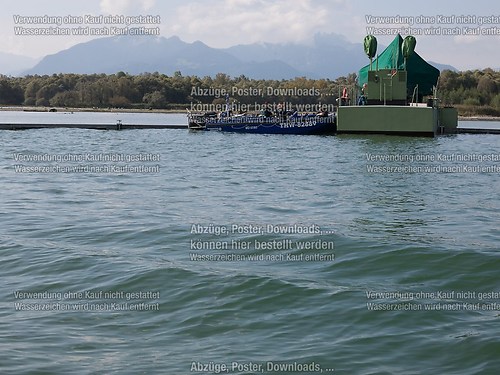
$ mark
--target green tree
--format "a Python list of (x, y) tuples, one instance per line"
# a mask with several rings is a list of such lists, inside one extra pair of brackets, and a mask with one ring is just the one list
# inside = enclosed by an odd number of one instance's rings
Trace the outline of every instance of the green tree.
[(497, 94), (492, 98), (490, 103), (491, 107), (495, 108), (496, 110), (500, 111), (500, 94)]
[(18, 105), (23, 103), (24, 97), (22, 89), (17, 85), (4, 77), (0, 79), (0, 104), (7, 104)]
[(493, 77), (488, 74), (484, 74), (479, 80), (477, 86), (477, 90), (486, 94), (492, 94), (494, 95), (498, 93), (497, 85)]
[(154, 91), (154, 92), (144, 95), (143, 100), (144, 103), (153, 108), (165, 108), (167, 103), (165, 96), (159, 91)]

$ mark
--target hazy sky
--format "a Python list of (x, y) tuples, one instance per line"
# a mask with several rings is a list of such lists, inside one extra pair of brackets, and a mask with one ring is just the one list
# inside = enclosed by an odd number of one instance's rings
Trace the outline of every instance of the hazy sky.
[[(379, 34), (394, 28), (401, 28), (417, 37), (417, 52), (426, 59), (463, 69), (493, 67), (500, 69), (500, 5), (496, 1), (488, 0), (460, 1), (454, 0), (386, 1), (341, 0), (45, 0), (2, 0), (2, 11), (0, 15), (0, 51), (33, 57), (42, 57), (96, 37), (67, 35), (52, 36), (15, 35), (15, 27), (34, 28), (58, 27), (56, 24), (43, 25), (15, 24), (14, 16), (71, 16), (76, 17), (88, 15), (160, 15), (161, 25), (141, 25), (147, 27), (159, 26), (161, 35), (167, 37), (175, 35), (188, 42), (199, 40), (213, 47), (227, 47), (232, 45), (259, 42), (311, 42), (316, 33), (334, 33), (343, 35), (351, 42), (361, 42), (367, 31), (367, 27), (374, 27)], [(109, 24), (83, 25), (61, 24), (62, 29), (83, 26), (109, 28)], [(430, 30), (432, 26), (434, 32), (449, 32), (456, 35), (417, 35)], [(377, 35), (380, 44), (388, 44), (395, 36)], [(464, 35), (466, 29), (480, 35)], [(495, 33), (490, 36), (483, 33)]]

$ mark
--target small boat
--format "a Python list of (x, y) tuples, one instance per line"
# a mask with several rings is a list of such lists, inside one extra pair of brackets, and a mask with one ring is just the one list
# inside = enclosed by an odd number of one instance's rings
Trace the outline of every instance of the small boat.
[(336, 115), (323, 112), (316, 114), (300, 114), (296, 112), (291, 114), (285, 113), (275, 115), (269, 112), (257, 115), (245, 114), (229, 115), (225, 112), (220, 113), (212, 112), (205, 113), (188, 113), (188, 128), (191, 130), (213, 130), (229, 132), (267, 134), (298, 134), (302, 135), (317, 134), (333, 134), (336, 130)]

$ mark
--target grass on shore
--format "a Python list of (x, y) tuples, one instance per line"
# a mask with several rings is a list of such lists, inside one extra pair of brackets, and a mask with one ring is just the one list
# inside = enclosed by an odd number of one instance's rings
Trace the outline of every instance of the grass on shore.
[(458, 111), (459, 117), (485, 117), (500, 118), (500, 110), (490, 106), (485, 106), (465, 105), (459, 104), (461, 105), (455, 105)]

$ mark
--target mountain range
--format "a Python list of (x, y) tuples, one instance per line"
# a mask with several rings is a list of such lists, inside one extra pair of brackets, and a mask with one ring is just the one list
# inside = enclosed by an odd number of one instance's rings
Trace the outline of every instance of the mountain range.
[[(74, 73), (85, 74), (102, 73), (111, 74), (122, 71), (132, 74), (138, 74), (146, 72), (158, 72), (170, 75), (179, 70), (183, 75), (214, 76), (218, 73), (225, 73), (234, 77), (242, 75), (257, 79), (289, 79), (301, 76), (312, 78), (335, 78), (356, 72), (368, 62), (361, 43), (351, 43), (345, 37), (335, 34), (316, 34), (311, 44), (282, 44), (260, 43), (245, 45), (239, 45), (223, 49), (212, 48), (199, 41), (187, 43), (175, 36), (169, 38), (159, 37), (138, 37), (124, 36), (101, 38), (78, 44), (70, 48), (45, 57), (31, 68), (24, 71), (22, 75), (65, 73)], [(456, 69), (450, 66), (431, 63), (439, 69)], [(379, 51), (386, 47), (379, 46)]]
[(40, 59), (34, 59), (29, 57), (12, 54), (0, 52), (0, 74), (17, 76), (22, 74), (25, 70), (30, 68), (34, 66)]

